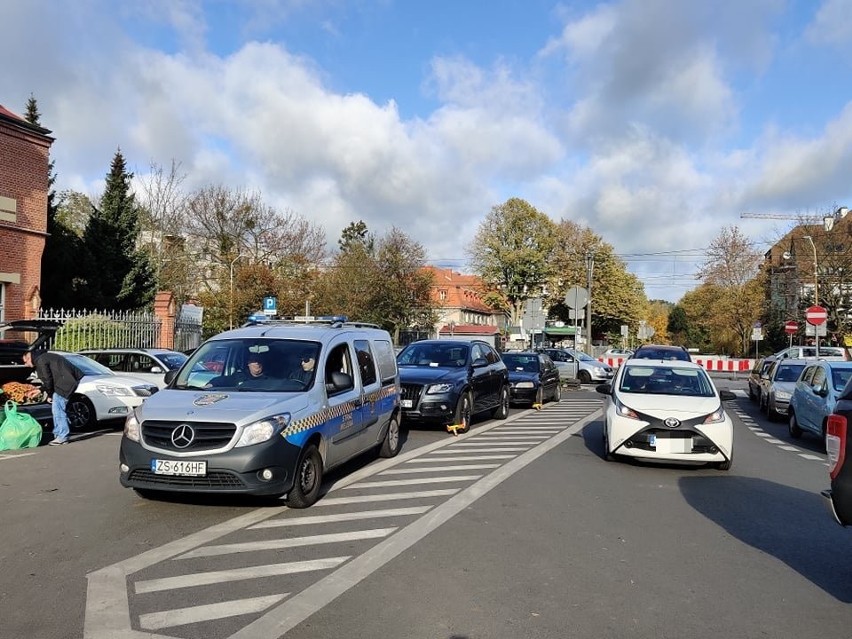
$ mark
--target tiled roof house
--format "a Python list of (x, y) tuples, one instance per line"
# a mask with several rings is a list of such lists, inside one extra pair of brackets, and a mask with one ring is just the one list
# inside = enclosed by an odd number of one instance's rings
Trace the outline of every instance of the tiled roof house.
[(440, 337), (456, 337), (461, 336), (493, 338), (499, 335), (506, 326), (507, 318), (504, 312), (492, 308), (484, 302), (482, 292), (484, 288), (482, 281), (478, 276), (459, 273), (450, 269), (430, 266), (426, 269), (433, 271), (432, 300), (439, 309), (439, 320), (434, 331)]

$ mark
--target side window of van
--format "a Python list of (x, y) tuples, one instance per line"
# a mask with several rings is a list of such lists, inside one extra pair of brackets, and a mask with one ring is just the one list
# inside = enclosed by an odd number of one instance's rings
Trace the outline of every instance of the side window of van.
[(367, 340), (355, 340), (354, 343), (358, 365), (362, 383), (364, 387), (374, 384), (377, 380), (376, 366)]
[[(354, 386), (352, 359), (349, 347), (349, 345), (344, 343), (335, 347), (329, 352), (324, 373), (326, 386), (329, 396), (349, 390)], [(343, 373), (349, 375), (349, 385), (344, 388), (335, 388), (332, 382), (332, 373), (335, 372)]]
[(397, 364), (396, 357), (391, 342), (387, 340), (381, 340), (377, 339), (372, 341), (376, 363), (377, 363), (382, 383), (393, 382), (397, 375)]

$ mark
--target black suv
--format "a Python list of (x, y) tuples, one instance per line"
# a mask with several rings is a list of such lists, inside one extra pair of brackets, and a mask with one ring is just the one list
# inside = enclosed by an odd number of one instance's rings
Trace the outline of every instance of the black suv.
[(688, 361), (692, 361), (687, 349), (682, 346), (664, 345), (646, 344), (638, 347), (630, 358), (631, 359), (675, 360)]
[(509, 401), (509, 382), (507, 369), (498, 352), (487, 342), (479, 340), (462, 341), (456, 340), (422, 340), (409, 345), (397, 355), (401, 387), (401, 407), (404, 420), (440, 421), (448, 425), (459, 424), (462, 431), (468, 431), (472, 415), (488, 410), (499, 420), (508, 417)]

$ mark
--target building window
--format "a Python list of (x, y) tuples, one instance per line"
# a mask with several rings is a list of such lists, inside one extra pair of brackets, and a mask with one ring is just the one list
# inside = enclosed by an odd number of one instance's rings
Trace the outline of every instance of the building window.
[(442, 301), (446, 301), (447, 297), (447, 291), (443, 289), (439, 289), (439, 299)]

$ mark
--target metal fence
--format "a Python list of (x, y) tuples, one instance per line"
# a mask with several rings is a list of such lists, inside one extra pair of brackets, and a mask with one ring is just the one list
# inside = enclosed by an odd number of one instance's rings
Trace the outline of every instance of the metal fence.
[(183, 351), (197, 347), (201, 343), (202, 325), (198, 318), (177, 316), (174, 320), (173, 330), (163, 330), (163, 321), (152, 312), (103, 310), (98, 311), (67, 309), (42, 309), (37, 318), (57, 320), (62, 324), (49, 347), (60, 350), (75, 351), (94, 348), (165, 348)]

